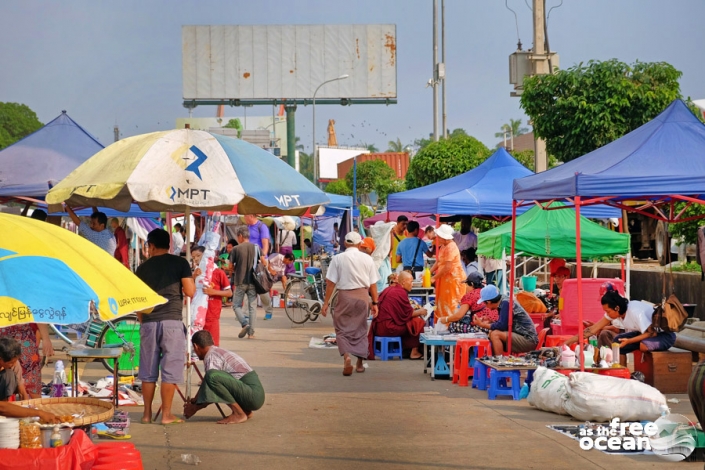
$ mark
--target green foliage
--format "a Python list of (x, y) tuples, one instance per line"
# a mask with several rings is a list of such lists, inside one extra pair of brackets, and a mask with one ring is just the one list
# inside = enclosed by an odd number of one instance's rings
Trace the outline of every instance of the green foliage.
[(522, 121), (521, 119), (510, 119), (510, 122), (501, 126), (501, 132), (495, 133), (495, 137), (499, 138), (503, 138), (505, 136), (505, 132), (510, 133), (515, 137), (521, 135), (526, 134), (530, 130), (526, 127), (521, 127)]
[(359, 209), (361, 221), (363, 221), (363, 220), (371, 217), (375, 214), (373, 210), (369, 207), (365, 205), (361, 205), (357, 208)]
[[(522, 151), (513, 151), (509, 152), (514, 158), (531, 171), (535, 171), (534, 150), (524, 150)], [(558, 160), (550, 154), (548, 157), (548, 169), (552, 168), (558, 165)]]
[(315, 183), (314, 181), (313, 158), (309, 154), (299, 151), (299, 169), (300, 173), (304, 176), (310, 181)]
[(344, 178), (340, 180), (336, 180), (328, 183), (325, 189), (327, 193), (350, 196), (352, 195), (352, 190)]
[(6, 102), (0, 102), (0, 150), (18, 141), (39, 129), (43, 126), (32, 109), (23, 104)]
[(399, 138), (397, 138), (396, 141), (392, 141), (394, 140), (388, 142), (388, 147), (387, 152), (394, 152), (399, 153), (404, 152), (405, 145), (403, 144)]
[(373, 144), (362, 143), (360, 146), (366, 149), (371, 153), (378, 153), (379, 151), (377, 147)]
[(547, 152), (561, 161), (567, 162), (615, 140), (650, 120), (664, 110), (673, 100), (681, 97), (678, 80), (682, 73), (666, 62), (649, 63), (637, 62), (631, 65), (613, 59), (608, 61), (590, 61), (587, 65), (579, 64), (566, 70), (557, 71), (554, 75), (540, 75), (525, 79), (521, 105), (531, 120), (536, 136), (546, 139)]
[[(682, 238), (688, 244), (695, 244), (697, 241), (697, 230), (700, 226), (705, 224), (705, 220), (701, 218), (705, 216), (705, 205), (699, 204), (693, 204), (687, 208), (681, 217), (683, 219), (693, 217), (702, 217), (699, 219), (683, 222), (678, 222), (669, 224), (668, 229), (672, 236), (673, 237), (678, 239)], [(686, 203), (678, 203), (676, 206), (675, 213), (678, 214), (682, 210)]]
[(676, 264), (672, 267), (672, 271), (677, 272), (694, 272), (698, 273), (701, 272), (701, 268), (699, 264), (694, 261), (689, 262)]
[(226, 128), (230, 128), (237, 129), (238, 138), (240, 138), (242, 133), (243, 127), (240, 120), (237, 118), (233, 118), (235, 119), (230, 119), (227, 124), (222, 127)]
[(490, 150), (478, 140), (463, 133), (449, 138), (430, 143), (421, 149), (411, 161), (406, 177), (406, 189), (412, 189), (434, 183), (463, 173), (475, 167), (484, 161), (490, 154)]
[[(357, 165), (357, 195), (363, 201), (369, 203), (369, 193), (374, 190), (378, 196), (378, 205), (382, 206), (385, 205), (388, 194), (405, 190), (402, 181), (396, 179), (396, 173), (382, 160), (368, 160)], [(349, 188), (353, 188), (353, 170), (351, 169), (344, 178)]]

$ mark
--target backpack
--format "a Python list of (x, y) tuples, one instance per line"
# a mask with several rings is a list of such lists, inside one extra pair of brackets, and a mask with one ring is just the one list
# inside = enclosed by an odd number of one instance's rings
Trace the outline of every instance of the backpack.
[(697, 229), (697, 238), (696, 259), (697, 263), (701, 266), (701, 281), (705, 280), (705, 226), (702, 226)]
[(656, 306), (652, 319), (652, 324), (656, 332), (678, 332), (682, 330), (686, 323), (688, 315), (681, 303), (675, 295), (671, 294), (668, 298), (663, 300), (661, 304)]

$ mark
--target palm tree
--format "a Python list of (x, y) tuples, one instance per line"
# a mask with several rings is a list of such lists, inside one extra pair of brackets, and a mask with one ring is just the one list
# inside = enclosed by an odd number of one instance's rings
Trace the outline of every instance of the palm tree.
[(388, 143), (388, 147), (387, 151), (389, 152), (393, 152), (400, 153), (405, 151), (404, 149), (404, 145), (398, 137), (395, 141), (389, 141)]
[(499, 138), (503, 138), (505, 135), (505, 133), (509, 134), (515, 137), (521, 135), (526, 134), (530, 130), (526, 127), (522, 127), (522, 119), (510, 119), (510, 122), (501, 126), (501, 132), (495, 133), (495, 137)]
[(377, 147), (373, 144), (369, 144), (366, 143), (361, 145), (365, 148), (371, 153), (378, 153), (379, 151)]

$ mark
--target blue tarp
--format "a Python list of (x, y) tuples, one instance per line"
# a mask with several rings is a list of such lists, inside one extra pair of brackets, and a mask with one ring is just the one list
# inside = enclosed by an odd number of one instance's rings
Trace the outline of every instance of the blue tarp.
[[(533, 175), (530, 171), (510, 155), (504, 148), (500, 148), (479, 166), (465, 173), (427, 186), (389, 195), (387, 210), (392, 211), (408, 211), (420, 214), (441, 214), (506, 217), (512, 215), (512, 183), (514, 179)], [(620, 217), (620, 210), (601, 206), (586, 208), (583, 212), (584, 217), (597, 218)], [(530, 207), (519, 207), (517, 213), (524, 213)]]
[[(154, 219), (160, 219), (161, 215), (159, 212), (144, 212), (137, 204), (132, 203), (129, 212), (123, 212), (109, 208), (103, 208), (99, 207), (98, 210), (106, 214), (107, 218), (120, 217), (147, 218)], [(90, 216), (93, 212), (92, 208), (84, 208), (79, 210), (74, 210), (79, 217)], [(58, 216), (69, 217), (68, 213), (62, 212), (52, 212), (50, 216)], [(39, 205), (38, 207), (46, 211), (47, 209), (46, 205)]]
[(328, 217), (341, 218), (345, 210), (350, 210), (352, 207), (352, 197), (350, 196), (339, 195), (328, 193), (325, 195), (330, 199), (330, 203), (325, 205), (325, 211), (323, 215), (318, 217)]
[(515, 180), (513, 188), (513, 198), (523, 200), (546, 200), (578, 196), (612, 196), (618, 198), (633, 198), (646, 199), (650, 196), (689, 195), (705, 195), (705, 126), (697, 119), (682, 100), (675, 100), (660, 114), (652, 120), (622, 137), (577, 159), (542, 173)]
[(74, 121), (64, 111), (58, 117), (27, 137), (0, 151), (0, 196), (7, 196), (44, 198), (49, 189), (49, 184), (54, 185), (64, 178), (82, 163), (99, 151), (104, 148), (102, 144)]

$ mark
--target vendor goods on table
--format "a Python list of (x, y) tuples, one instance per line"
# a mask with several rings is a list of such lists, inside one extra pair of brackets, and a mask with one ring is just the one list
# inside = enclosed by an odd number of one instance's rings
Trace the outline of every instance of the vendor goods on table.
[(20, 424), (18, 419), (0, 417), (0, 448), (4, 448), (15, 449), (19, 447), (21, 442)]
[(85, 426), (91, 424), (105, 421), (112, 417), (114, 408), (110, 402), (94, 398), (82, 397), (65, 397), (61, 398), (45, 398), (20, 401), (15, 404), (52, 413), (59, 416), (74, 416), (73, 424), (77, 426)]

